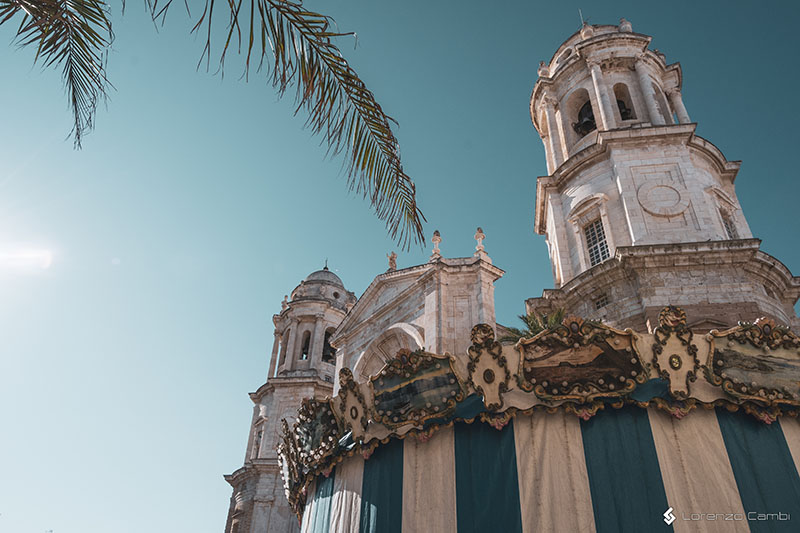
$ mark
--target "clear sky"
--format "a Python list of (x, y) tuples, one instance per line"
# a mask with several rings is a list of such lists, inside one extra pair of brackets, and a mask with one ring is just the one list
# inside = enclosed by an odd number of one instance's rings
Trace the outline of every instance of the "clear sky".
[[(49, 269), (0, 268), (0, 533), (222, 532), (231, 489), (221, 477), (242, 465), (252, 405), (247, 395), (265, 381), (272, 338), (271, 315), (280, 310), (280, 299), (325, 261), (358, 296), (387, 265), (386, 254), (397, 249), (399, 268), (426, 262), (431, 246), (401, 253), (362, 200), (347, 193), (338, 160), (325, 159), (325, 149), (258, 76), (245, 85), (233, 65), (224, 78), (195, 70), (203, 42), (188, 35), (189, 23), (178, 8), (158, 33), (134, 0), (123, 18), (115, 14), (116, 41), (109, 62), (109, 75), (116, 88), (80, 152), (66, 139), (71, 120), (58, 75), (32, 66), (33, 51), (11, 47), (13, 25), (0, 28), (0, 102), (0, 250), (35, 249), (53, 251)], [(535, 178), (546, 173), (541, 142), (530, 122), (528, 107), (538, 63), (579, 27), (578, 6), (592, 24), (615, 24), (623, 15), (684, 71), (684, 102), (701, 135), (716, 144), (730, 160), (744, 160), (736, 189), (754, 234), (763, 240), (762, 248), (799, 274), (797, 161), (800, 117), (796, 30), (800, 4), (793, 2), (527, 2), (316, 0), (310, 5), (335, 17), (341, 30), (358, 32), (358, 46), (344, 39), (340, 46), (390, 115), (397, 119), (404, 166), (416, 182), (420, 206), (427, 217), (426, 235), (440, 229), (444, 256), (457, 257), (473, 253), (475, 226), (484, 227), (487, 251), (507, 275), (495, 285), (498, 321), (513, 325), (525, 299), (553, 286), (544, 238), (532, 233)]]

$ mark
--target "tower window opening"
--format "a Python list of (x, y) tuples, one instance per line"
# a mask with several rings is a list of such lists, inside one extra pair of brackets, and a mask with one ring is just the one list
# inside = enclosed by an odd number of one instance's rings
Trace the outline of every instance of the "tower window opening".
[(253, 458), (257, 458), (259, 454), (261, 443), (263, 436), (263, 430), (259, 429), (256, 434), (254, 441), (253, 448), (251, 456)]
[(664, 120), (666, 124), (673, 124), (672, 110), (670, 108), (662, 92), (658, 86), (653, 83), (652, 87), (655, 97), (656, 105)]
[(322, 361), (328, 363), (333, 364), (335, 363), (336, 349), (332, 347), (329, 341), (334, 331), (334, 328), (328, 328), (325, 333), (324, 338), (323, 348), (322, 355)]
[(301, 360), (307, 360), (309, 356), (310, 350), (310, 332), (306, 331), (303, 336), (302, 349), (301, 356)]
[(591, 266), (594, 266), (608, 259), (610, 255), (601, 219), (598, 218), (584, 227), (584, 233)]
[(610, 304), (610, 300), (607, 294), (603, 293), (598, 297), (594, 300), (595, 309), (598, 310), (603, 308)]
[(613, 90), (621, 120), (632, 120), (637, 118), (634, 110), (630, 93), (626, 85), (622, 83), (614, 85)]
[(280, 344), (279, 361), (276, 367), (275, 375), (277, 376), (278, 370), (286, 363), (286, 359), (288, 340), (290, 336), (291, 329), (287, 329), (284, 333), (281, 338)]
[(581, 137), (586, 135), (596, 129), (596, 124), (595, 119), (590, 101), (587, 101), (579, 110), (577, 118), (577, 122), (573, 123), (572, 126), (576, 133)]
[(623, 100), (617, 100), (617, 103), (620, 114), (622, 120), (630, 120), (634, 118), (633, 110), (628, 108)]
[(739, 235), (736, 227), (732, 218), (730, 214), (724, 210), (720, 210), (720, 213), (725, 231), (727, 235), (728, 239), (739, 239)]

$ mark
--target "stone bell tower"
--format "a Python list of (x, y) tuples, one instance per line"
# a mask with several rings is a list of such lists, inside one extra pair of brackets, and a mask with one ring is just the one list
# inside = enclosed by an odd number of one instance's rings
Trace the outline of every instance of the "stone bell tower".
[(767, 316), (789, 326), (800, 327), (793, 306), (800, 296), (800, 278), (794, 277), (782, 263), (759, 249), (760, 240), (753, 238), (733, 186), (741, 162), (728, 160), (716, 146), (695, 134), (696, 124), (692, 123), (682, 98), (683, 78), (680, 63), (667, 64), (665, 55), (649, 48), (651, 37), (634, 32), (630, 23), (623, 18), (618, 26), (586, 24), (561, 45), (549, 62), (540, 64), (530, 103), (531, 118), (544, 144), (549, 175), (537, 178), (534, 231), (546, 236), (556, 288), (526, 302), (528, 311), (546, 312), (558, 308), (620, 327), (646, 328), (656, 323), (657, 311), (669, 304), (683, 307), (696, 321), (690, 326), (711, 329)]
[(225, 533), (287, 533), (300, 530), (286, 500), (276, 452), (281, 420), (285, 418), (291, 423), (304, 398), (319, 398), (332, 395), (336, 353), (328, 340), (356, 300), (355, 295), (346, 290), (340, 278), (326, 267), (305, 278), (282, 303), (282, 310), (272, 318), (275, 327), (272, 354), (266, 383), (249, 396), (255, 405), (249, 435), (244, 466), (225, 478), (233, 488)]

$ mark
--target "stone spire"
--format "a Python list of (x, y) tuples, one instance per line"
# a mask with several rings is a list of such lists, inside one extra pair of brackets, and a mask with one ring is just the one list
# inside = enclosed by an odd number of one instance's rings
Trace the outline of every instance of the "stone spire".
[(434, 246), (429, 262), (433, 262), (437, 260), (441, 259), (441, 255), (439, 245), (442, 241), (442, 239), (439, 231), (435, 229), (431, 242), (433, 242)]
[(491, 263), (491, 260), (486, 252), (483, 243), (484, 238), (485, 240), (485, 235), (481, 227), (478, 227), (474, 237), (477, 243), (476, 248), (474, 256)]

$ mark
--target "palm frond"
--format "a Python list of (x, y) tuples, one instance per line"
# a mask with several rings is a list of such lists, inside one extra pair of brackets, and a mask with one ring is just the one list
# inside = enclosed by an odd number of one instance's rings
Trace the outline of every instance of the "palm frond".
[(16, 33), (17, 42), (23, 47), (33, 45), (37, 47), (36, 60), (40, 60), (45, 67), (62, 66), (62, 76), (73, 118), (72, 134), (75, 146), (80, 149), (83, 136), (93, 129), (97, 104), (106, 97), (110, 86), (105, 73), (106, 69), (107, 51), (113, 38), (106, 2), (97, 0), (0, 0), (0, 25), (7, 22), (19, 15), (22, 19)]
[[(407, 249), (413, 243), (424, 244), (422, 225), (424, 216), (416, 204), (415, 186), (401, 164), (398, 142), (391, 128), (392, 119), (386, 115), (372, 93), (339, 51), (334, 40), (351, 34), (335, 31), (330, 17), (306, 9), (301, 3), (288, 0), (226, 0), (216, 11), (222, 10), (226, 20), (217, 52), (214, 33), (216, 0), (207, 0), (191, 31), (205, 33), (206, 40), (200, 60), (208, 65), (213, 54), (219, 54), (219, 68), (223, 71), (228, 53), (232, 49), (245, 56), (243, 77), (248, 77), (253, 64), (257, 61), (256, 71), (265, 68), (270, 81), (281, 96), (292, 86), (296, 87), (296, 113), (303, 109), (308, 114), (306, 123), (314, 134), (320, 135), (332, 155), (343, 153), (349, 188), (369, 200), (379, 219), (384, 221), (391, 237)], [(154, 20), (164, 21), (172, 1), (145, 0)]]
[(565, 313), (565, 309), (561, 308), (547, 314), (541, 314), (534, 312), (524, 315), (517, 316), (524, 325), (524, 329), (510, 327), (505, 328), (510, 332), (497, 340), (500, 342), (516, 342), (523, 338), (531, 338), (543, 331), (553, 329), (562, 324)]

